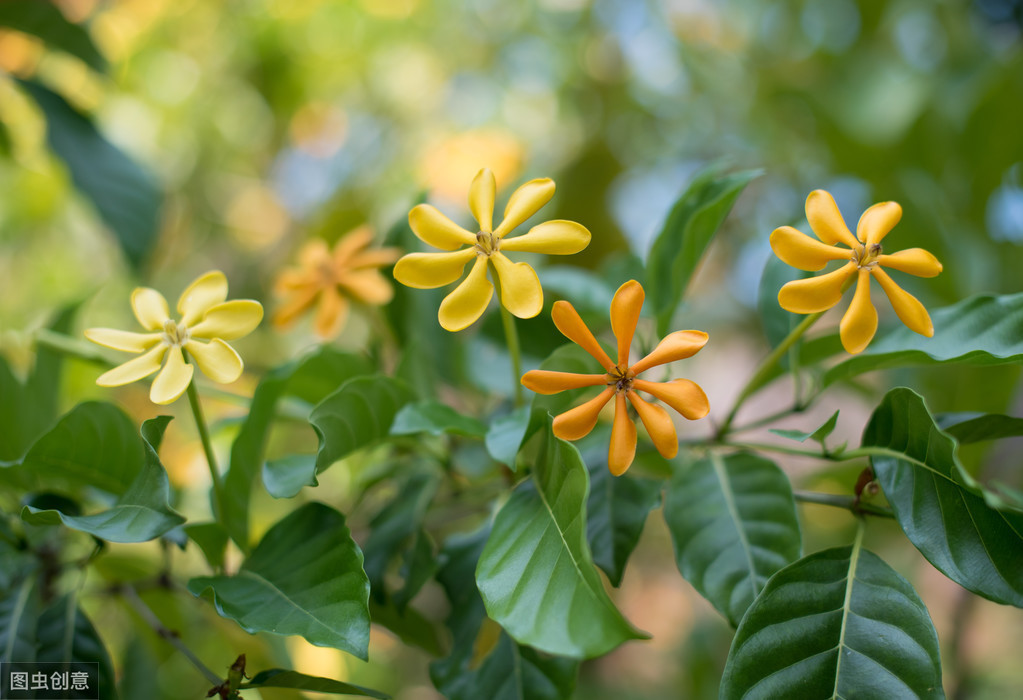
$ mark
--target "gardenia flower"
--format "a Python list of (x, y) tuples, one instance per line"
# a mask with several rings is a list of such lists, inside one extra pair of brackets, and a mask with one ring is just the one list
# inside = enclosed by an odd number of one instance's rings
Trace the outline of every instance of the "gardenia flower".
[(96, 380), (98, 385), (108, 387), (124, 385), (158, 372), (151, 386), (150, 398), (156, 404), (170, 404), (185, 392), (192, 378), (194, 366), (186, 362), (185, 353), (210, 378), (219, 383), (232, 383), (242, 374), (243, 363), (236, 351), (224, 341), (244, 337), (257, 327), (263, 316), (262, 306), (255, 300), (239, 300), (225, 301), (229, 284), (221, 271), (210, 271), (193, 281), (179, 298), (177, 308), (182, 320), (175, 321), (169, 317), (168, 303), (160, 293), (150, 288), (136, 288), (131, 295), (131, 304), (136, 317), (147, 333), (137, 333), (104, 328), (87, 329), (84, 336), (95, 343), (118, 350), (144, 354), (105, 373)]
[(348, 314), (349, 300), (368, 305), (379, 306), (388, 303), (393, 298), (393, 287), (379, 272), (379, 267), (393, 263), (401, 254), (394, 248), (369, 249), (373, 236), (370, 227), (362, 226), (342, 237), (331, 251), (321, 238), (308, 242), (299, 253), (299, 267), (285, 269), (275, 283), (275, 293), (283, 297), (283, 302), (273, 315), (274, 326), (286, 327), (292, 324), (296, 318), (316, 304), (315, 331), (324, 340), (336, 337), (342, 329)]
[(472, 259), (474, 263), (468, 275), (441, 303), (438, 316), (441, 326), (450, 331), (462, 330), (478, 320), (485, 310), (493, 294), (493, 285), (487, 278), (487, 269), (491, 264), (500, 286), (500, 303), (518, 318), (531, 318), (539, 314), (543, 305), (543, 292), (535, 271), (525, 262), (514, 263), (504, 254), (510, 252), (529, 252), (564, 255), (577, 253), (587, 246), (591, 237), (590, 232), (580, 224), (565, 220), (548, 221), (533, 227), (523, 235), (506, 239), (510, 232), (538, 211), (554, 195), (555, 183), (547, 178), (531, 180), (515, 190), (508, 201), (502, 222), (495, 229), (492, 224), (496, 187), (494, 175), (489, 169), (481, 169), (474, 179), (469, 192), (469, 207), (480, 229), (474, 233), (463, 229), (430, 205), (420, 204), (409, 212), (409, 223), (414, 233), (425, 242), (449, 253), (411, 253), (401, 258), (394, 267), (393, 276), (404, 285), (416, 288), (432, 288), (444, 286), (460, 279), (465, 266)]
[(643, 399), (637, 392), (642, 391), (659, 399), (689, 420), (700, 419), (709, 413), (709, 402), (703, 390), (694, 382), (681, 378), (666, 382), (654, 382), (642, 379), (637, 376), (649, 368), (690, 357), (698, 352), (709, 340), (706, 332), (691, 330), (677, 331), (664, 338), (649, 355), (629, 366), (630, 348), (645, 296), (642, 286), (634, 279), (618, 288), (611, 303), (610, 314), (612, 329), (618, 344), (618, 363), (612, 362), (571, 304), (566, 301), (557, 301), (552, 308), (552, 319), (559, 330), (602, 364), (607, 373), (583, 374), (541, 370), (528, 371), (521, 379), (523, 385), (539, 394), (553, 394), (566, 390), (592, 386), (605, 386), (599, 395), (577, 407), (559, 415), (553, 420), (553, 432), (557, 437), (567, 440), (577, 440), (588, 434), (596, 424), (601, 409), (614, 397), (615, 409), (608, 459), (610, 471), (616, 476), (623, 474), (633, 462), (637, 441), (637, 429), (628, 414), (626, 399), (631, 402), (660, 454), (669, 460), (678, 453), (678, 440), (672, 419), (664, 408)]
[[(913, 331), (928, 337), (933, 337), (933, 324), (925, 308), (916, 298), (900, 288), (882, 268), (897, 270), (921, 277), (934, 277), (942, 271), (942, 265), (932, 254), (920, 247), (883, 255), (881, 241), (900, 220), (902, 211), (898, 203), (889, 201), (873, 205), (861, 215), (855, 238), (846, 225), (832, 196), (824, 190), (814, 190), (806, 200), (806, 214), (810, 227), (821, 241), (814, 240), (791, 226), (780, 227), (771, 233), (770, 242), (772, 249), (785, 262), (802, 270), (819, 271), (831, 260), (847, 260), (844, 266), (823, 275), (790, 282), (781, 287), (778, 297), (780, 307), (794, 313), (807, 314), (825, 311), (836, 305), (855, 274), (857, 286), (853, 299), (840, 324), (840, 335), (843, 347), (853, 355), (864, 350), (875, 334), (878, 322), (877, 313), (870, 299), (870, 277), (874, 277), (886, 294), (900, 320)], [(835, 243), (842, 243), (849, 248), (837, 247)]]

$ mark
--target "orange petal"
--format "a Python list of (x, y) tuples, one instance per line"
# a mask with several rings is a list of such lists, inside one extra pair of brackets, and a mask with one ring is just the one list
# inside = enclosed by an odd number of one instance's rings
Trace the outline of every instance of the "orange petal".
[(522, 376), (521, 383), (529, 389), (539, 394), (549, 395), (558, 393), (562, 391), (592, 386), (607, 385), (607, 374), (587, 374), (573, 373), (545, 370), (531, 370)]
[(539, 178), (525, 183), (514, 191), (506, 206), (502, 222), (493, 232), (497, 238), (502, 238), (533, 215), (551, 199), (555, 191), (555, 184), (550, 178)]
[(646, 402), (633, 391), (629, 391), (627, 395), (636, 410), (655, 446), (663, 458), (670, 459), (676, 456), (678, 452), (678, 441), (675, 427), (670, 416), (665, 409), (660, 406)]
[(828, 262), (841, 259), (850, 259), (852, 253), (848, 249), (827, 245), (804, 234), (793, 227), (785, 226), (774, 230), (770, 237), (770, 245), (777, 256), (786, 263), (801, 270), (818, 271), (824, 268)]
[(830, 245), (840, 242), (846, 244), (851, 249), (855, 249), (859, 243), (848, 228), (831, 194), (824, 190), (814, 190), (807, 198), (805, 208), (807, 219), (814, 233), (825, 243)]
[(875, 204), (863, 212), (857, 226), (857, 237), (867, 246), (878, 244), (894, 227), (900, 221), (902, 214), (901, 206), (897, 202), (889, 201)]
[(672, 408), (688, 420), (697, 420), (706, 416), (710, 409), (708, 398), (701, 388), (696, 383), (686, 379), (679, 378), (666, 383), (648, 381), (636, 378), (633, 383), (633, 389), (649, 393)]
[(851, 261), (844, 266), (826, 274), (786, 283), (779, 292), (778, 299), (780, 306), (787, 311), (804, 314), (815, 313), (829, 309), (840, 301), (844, 283), (858, 267)]
[(631, 345), (645, 296), (644, 291), (640, 283), (634, 280), (630, 280), (622, 285), (616, 292), (611, 302), (610, 313), (612, 329), (618, 343), (618, 365), (624, 368), (628, 363)]
[(298, 254), (298, 259), (301, 266), (308, 269), (315, 269), (330, 263), (331, 257), (329, 250), (326, 243), (323, 239), (316, 238), (303, 245)]
[(339, 276), (338, 283), (350, 297), (365, 304), (379, 306), (386, 304), (393, 298), (393, 286), (375, 269), (350, 270)]
[(492, 222), (496, 189), (496, 181), (493, 172), (487, 168), (483, 168), (477, 174), (471, 183), (468, 200), (470, 209), (482, 232), (492, 232), (493, 228)]
[(554, 303), (551, 313), (552, 320), (561, 333), (581, 347), (597, 360), (606, 370), (611, 371), (615, 366), (588, 328), (572, 305), (568, 301), (560, 300)]
[(691, 330), (675, 331), (665, 337), (652, 352), (631, 366), (631, 372), (636, 375), (652, 367), (691, 357), (701, 350), (707, 342), (709, 337), (706, 332)]
[(615, 476), (620, 476), (629, 468), (634, 459), (637, 440), (637, 433), (635, 425), (628, 414), (625, 395), (619, 392), (615, 398), (615, 412), (609, 449), (608, 462), (611, 473)]
[(902, 322), (913, 331), (927, 337), (932, 337), (934, 332), (933, 324), (925, 307), (913, 296), (899, 287), (881, 268), (875, 268), (873, 274), (891, 302), (896, 313)]
[(587, 435), (596, 424), (601, 410), (614, 393), (614, 387), (607, 387), (604, 391), (592, 399), (579, 406), (559, 415), (554, 418), (552, 426), (554, 435), (565, 440), (578, 440)]
[(443, 250), (454, 250), (463, 245), (475, 246), (476, 240), (475, 235), (457, 225), (433, 206), (426, 204), (419, 204), (409, 212), (409, 224), (415, 235), (428, 244)]
[(331, 339), (337, 336), (343, 328), (348, 313), (348, 302), (342, 297), (333, 285), (324, 289), (318, 306), (314, 326), (315, 333), (322, 339)]
[(870, 298), (870, 271), (866, 269), (860, 269), (858, 274), (857, 287), (853, 299), (840, 324), (840, 337), (844, 348), (851, 354), (858, 354), (866, 348), (876, 333), (878, 322), (878, 317)]
[(320, 292), (318, 287), (309, 286), (304, 289), (297, 290), (290, 295), (274, 313), (273, 318), (273, 324), (279, 328), (285, 328), (289, 326), (302, 314), (310, 308)]
[(897, 270), (921, 277), (934, 277), (942, 271), (943, 267), (936, 257), (926, 250), (919, 248), (913, 248), (890, 254), (883, 254), (878, 257), (878, 264), (885, 268)]
[(274, 293), (277, 295), (284, 295), (290, 291), (312, 286), (318, 288), (317, 277), (312, 275), (306, 270), (298, 268), (287, 268), (279, 274), (274, 283)]
[(400, 249), (392, 247), (384, 247), (386, 248), (365, 249), (358, 252), (347, 262), (346, 267), (349, 269), (357, 269), (383, 266), (392, 264), (401, 257), (402, 253)]
[(372, 230), (368, 225), (363, 225), (347, 233), (337, 241), (333, 250), (333, 262), (336, 267), (342, 269), (348, 265), (350, 260), (361, 250), (365, 248), (372, 242), (373, 234)]

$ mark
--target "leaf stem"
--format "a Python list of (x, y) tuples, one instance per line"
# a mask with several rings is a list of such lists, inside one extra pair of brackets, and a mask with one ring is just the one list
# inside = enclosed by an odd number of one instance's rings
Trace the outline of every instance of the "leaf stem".
[(206, 458), (212, 481), (214, 492), (214, 515), (219, 521), (224, 515), (224, 503), (223, 484), (212, 445), (209, 430), (202, 409), (194, 381), (190, 381), (186, 391)]
[(848, 510), (855, 515), (869, 515), (886, 518), (893, 519), (894, 515), (890, 508), (865, 503), (853, 496), (847, 496), (805, 491), (795, 491), (793, 495), (797, 502), (818, 504), (831, 506)]

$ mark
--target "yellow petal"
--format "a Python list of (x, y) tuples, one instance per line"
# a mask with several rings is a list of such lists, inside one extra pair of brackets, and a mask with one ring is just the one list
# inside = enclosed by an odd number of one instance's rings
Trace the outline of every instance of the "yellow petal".
[(689, 420), (699, 420), (708, 414), (710, 409), (708, 398), (702, 389), (696, 383), (686, 379), (679, 378), (666, 383), (648, 381), (639, 379), (634, 379), (633, 388), (650, 394), (669, 406)]
[(438, 314), (440, 325), (447, 330), (454, 332), (462, 330), (478, 320), (485, 310), (493, 294), (493, 286), (486, 276), (487, 266), (487, 257), (479, 257), (465, 280), (442, 301)]
[(560, 300), (554, 303), (551, 313), (552, 320), (560, 332), (573, 342), (580, 346), (598, 361), (606, 370), (611, 371), (615, 366), (600, 345), (572, 305), (568, 301)]
[(824, 244), (804, 234), (793, 227), (785, 226), (774, 230), (770, 237), (770, 245), (777, 256), (786, 263), (801, 270), (818, 271), (824, 268), (829, 261), (843, 259), (850, 260), (852, 252), (848, 249)]
[(309, 286), (303, 289), (295, 290), (274, 313), (273, 320), (274, 325), (280, 328), (289, 327), (295, 320), (300, 315), (310, 308), (320, 292), (319, 287)]
[(927, 311), (920, 301), (900, 287), (880, 268), (875, 268), (873, 274), (891, 302), (896, 314), (904, 324), (916, 333), (929, 337), (933, 336), (934, 331), (932, 322)]
[(489, 233), (494, 229), (492, 224), (496, 187), (496, 182), (493, 172), (486, 168), (482, 168), (477, 174), (472, 181), (469, 194), (469, 207), (479, 226), (480, 231)]
[(511, 196), (504, 211), (504, 219), (493, 233), (499, 238), (503, 237), (534, 214), (552, 198), (555, 191), (555, 183), (549, 178), (533, 179), (515, 190)]
[(702, 349), (707, 342), (709, 337), (706, 332), (691, 330), (675, 331), (665, 337), (652, 352), (633, 365), (630, 369), (635, 376), (651, 367), (665, 364), (693, 356)]
[(454, 250), (463, 245), (475, 245), (476, 241), (475, 235), (457, 225), (433, 206), (426, 204), (419, 204), (409, 212), (409, 224), (416, 236), (428, 244), (443, 250)]
[(137, 353), (146, 351), (161, 341), (160, 333), (149, 333), (143, 334), (104, 328), (85, 329), (84, 334), (87, 339), (100, 345), (117, 350)]
[(263, 307), (258, 301), (244, 299), (230, 301), (217, 304), (208, 309), (200, 322), (190, 329), (192, 337), (203, 339), (218, 338), (229, 340), (240, 338), (252, 332), (259, 324), (263, 317)]
[(558, 393), (567, 390), (593, 386), (607, 385), (607, 374), (585, 374), (543, 370), (531, 370), (522, 376), (521, 383), (529, 389), (539, 394), (549, 395)]
[(178, 300), (177, 309), (182, 316), (181, 324), (191, 327), (201, 320), (205, 313), (212, 307), (223, 302), (227, 298), (228, 286), (226, 278), (223, 273), (217, 270), (213, 270), (199, 277), (187, 287)]
[(141, 287), (133, 290), (131, 297), (131, 304), (135, 315), (140, 324), (148, 331), (162, 330), (164, 324), (169, 318), (169, 312), (168, 305), (164, 297), (154, 289)]
[(604, 391), (592, 399), (570, 410), (555, 417), (552, 425), (553, 433), (558, 437), (565, 440), (577, 440), (588, 435), (596, 424), (601, 410), (614, 393), (614, 387), (607, 387)]
[(586, 248), (592, 238), (588, 229), (578, 223), (566, 220), (552, 220), (533, 227), (525, 234), (501, 240), (500, 246), (502, 251), (518, 251), (549, 254), (564, 255), (575, 254)]
[(670, 459), (676, 456), (678, 452), (678, 442), (675, 427), (668, 412), (660, 406), (648, 403), (633, 391), (629, 391), (628, 396), (659, 453), (666, 459)]
[(857, 236), (867, 246), (878, 244), (894, 227), (900, 221), (902, 214), (901, 206), (897, 202), (890, 201), (875, 204), (867, 209), (861, 216), (857, 226)]
[(489, 257), (494, 266), (500, 285), (500, 300), (503, 306), (518, 318), (533, 318), (539, 314), (543, 306), (543, 294), (541, 285), (535, 272), (531, 266), (524, 262), (512, 263), (503, 253), (498, 252)]
[(616, 338), (618, 347), (618, 366), (625, 367), (628, 363), (631, 344), (638, 321), (645, 296), (644, 291), (640, 283), (634, 280), (630, 280), (622, 285), (616, 292), (611, 302), (610, 315), (612, 331)]
[(164, 405), (171, 403), (181, 396), (186, 390), (193, 376), (195, 366), (185, 363), (181, 347), (171, 347), (167, 355), (166, 363), (151, 385), (150, 398), (153, 403)]
[(857, 287), (853, 299), (840, 324), (840, 337), (844, 348), (851, 354), (857, 354), (863, 351), (875, 335), (878, 323), (878, 317), (875, 309), (870, 300), (870, 271), (866, 269), (860, 269), (858, 274)]
[(815, 190), (808, 195), (805, 208), (807, 219), (814, 233), (825, 243), (830, 245), (840, 242), (846, 245), (851, 249), (855, 249), (859, 243), (848, 228), (831, 194), (823, 190)]
[(343, 269), (348, 266), (351, 259), (372, 242), (373, 230), (367, 225), (363, 225), (347, 233), (336, 242), (332, 255), (332, 261), (336, 269)]
[(460, 251), (449, 253), (411, 253), (399, 259), (393, 270), (393, 275), (400, 283), (413, 288), (426, 289), (444, 286), (458, 280), (462, 275), (465, 264), (476, 256), (476, 249), (468, 248)]
[(148, 376), (155, 372), (160, 368), (163, 357), (167, 349), (166, 345), (160, 344), (141, 356), (120, 365), (102, 374), (96, 381), (97, 385), (105, 387), (112, 387), (124, 385), (138, 380)]
[(944, 269), (942, 265), (932, 253), (920, 248), (913, 248), (890, 254), (883, 254), (878, 257), (878, 264), (885, 268), (897, 270), (921, 277), (934, 277)]
[(339, 276), (338, 283), (347, 295), (365, 304), (379, 306), (386, 304), (393, 298), (393, 287), (376, 269), (364, 269), (355, 271), (350, 271)]
[(320, 299), (314, 323), (314, 331), (322, 339), (331, 339), (337, 336), (344, 326), (347, 316), (349, 304), (333, 285), (324, 289)]
[(184, 346), (190, 357), (194, 359), (196, 364), (203, 373), (215, 382), (227, 384), (235, 381), (240, 377), (243, 370), (243, 363), (239, 355), (231, 346), (219, 339), (215, 338), (208, 343), (203, 343), (193, 340), (187, 342)]
[(610, 442), (608, 461), (610, 471), (615, 476), (620, 476), (629, 468), (634, 459), (637, 440), (637, 432), (634, 424), (628, 413), (624, 394), (616, 393), (615, 411)]
[(826, 310), (838, 303), (842, 296), (844, 283), (857, 268), (855, 263), (851, 261), (844, 266), (829, 273), (802, 280), (796, 280), (785, 284), (779, 292), (778, 299), (780, 306), (787, 311), (805, 314), (814, 313)]

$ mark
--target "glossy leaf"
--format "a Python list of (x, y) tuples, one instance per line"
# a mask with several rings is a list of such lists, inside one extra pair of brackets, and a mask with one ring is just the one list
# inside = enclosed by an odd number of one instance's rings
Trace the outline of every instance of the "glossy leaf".
[(390, 431), (391, 435), (405, 435), (425, 432), (434, 435), (451, 434), (469, 437), (483, 438), (487, 431), (486, 426), (476, 418), (459, 413), (447, 405), (435, 400), (426, 400), (407, 404), (396, 415)]
[(830, 549), (810, 555), (775, 573), (742, 620), (734, 638), (722, 680), (719, 697), (723, 700), (746, 698), (943, 698), (938, 640), (926, 607), (908, 582), (874, 554), (862, 548), (858, 539), (854, 546)]
[(262, 472), (262, 480), (267, 491), (272, 497), (280, 499), (294, 497), (305, 487), (318, 485), (315, 466), (316, 455), (298, 454), (276, 459), (267, 460), (263, 465)]
[(218, 522), (206, 522), (204, 523), (191, 523), (184, 526), (184, 531), (189, 539), (199, 547), (210, 566), (215, 569), (223, 568), (226, 548), (229, 538), (227, 531)]
[(665, 501), (664, 515), (674, 542), (677, 565), (682, 575), (734, 625), (738, 625), (750, 604), (761, 594), (768, 579), (779, 570), (801, 556), (801, 536), (791, 486), (785, 474), (771, 461), (752, 454), (735, 454), (724, 457), (713, 452), (709, 457), (681, 466), (669, 485)]
[(809, 439), (813, 440), (824, 446), (824, 442), (829, 435), (833, 432), (837, 424), (839, 412), (836, 410), (832, 416), (819, 427), (810, 432), (805, 432), (797, 430), (779, 429), (771, 429), (770, 432), (802, 443)]
[(1005, 438), (1023, 436), (1023, 418), (997, 414), (967, 413), (953, 413), (935, 416), (935, 422), (944, 432), (956, 439), (959, 444), (967, 444)]
[(485, 445), (487, 451), (493, 459), (515, 470), (517, 462), (516, 458), (520, 448), (527, 434), (531, 419), (531, 406), (521, 406), (507, 414), (497, 417), (492, 420), (485, 437)]
[(778, 304), (778, 295), (781, 287), (788, 282), (812, 276), (813, 273), (800, 270), (789, 265), (772, 253), (768, 257), (759, 284), (757, 303), (757, 309), (763, 330), (770, 347), (777, 347), (802, 320), (805, 316), (787, 311)]
[(101, 72), (106, 71), (107, 62), (97, 49), (85, 27), (67, 20), (56, 4), (48, 2), (0, 2), (0, 26), (7, 27), (38, 37), (52, 48), (59, 49), (77, 57), (94, 69)]
[(113, 667), (108, 653), (94, 626), (82, 610), (67, 595), (56, 601), (40, 615), (38, 622), (36, 662), (77, 662), (97, 664), (98, 674), (97, 692), (99, 700), (117, 700), (117, 696)]
[(340, 513), (321, 503), (309, 503), (299, 508), (271, 527), (234, 576), (207, 576), (190, 579), (187, 587), (193, 595), (211, 598), (219, 614), (234, 621), (251, 634), (262, 631), (283, 635), (300, 635), (314, 645), (334, 647), (367, 659), (370, 621), (368, 609), (369, 582), (363, 569), (363, 557)]
[(376, 698), (383, 700), (388, 700), (390, 696), (381, 692), (367, 688), (331, 679), (306, 675), (295, 671), (282, 669), (269, 669), (258, 673), (247, 682), (240, 684), (239, 689), (262, 688), (285, 688), (337, 695), (349, 695)]

